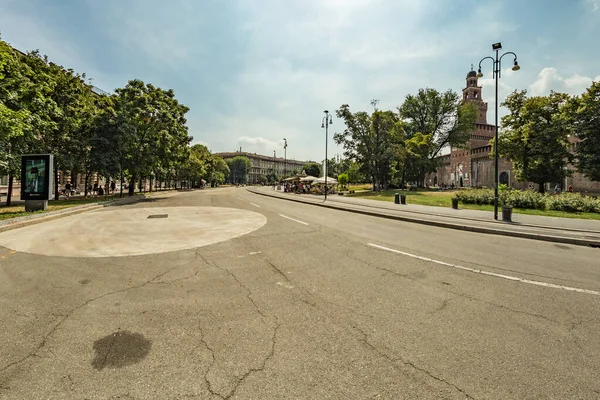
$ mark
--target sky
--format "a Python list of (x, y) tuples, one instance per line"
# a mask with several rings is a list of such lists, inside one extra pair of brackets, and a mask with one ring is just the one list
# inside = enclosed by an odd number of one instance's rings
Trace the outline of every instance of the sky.
[[(349, 104), (352, 111), (372, 111), (371, 100), (378, 99), (378, 108), (396, 110), (408, 94), (416, 94), (420, 88), (461, 91), (472, 63), (476, 70), (481, 59), (493, 55), (491, 43), (502, 42), (503, 50), (516, 53), (522, 70), (512, 72), (512, 55), (503, 58), (499, 90), (500, 103), (511, 91), (526, 89), (530, 95), (546, 95), (552, 90), (579, 95), (595, 80), (600, 81), (600, 0), (169, 0), (0, 0), (0, 37), (22, 51), (37, 49), (55, 62), (93, 78), (92, 84), (110, 93), (135, 78), (168, 89), (173, 88), (179, 101), (191, 108), (187, 116), (190, 135), (214, 152), (242, 150), (262, 154), (284, 156), (283, 138), (288, 139), (287, 157), (300, 160), (324, 160), (326, 135), (321, 126), (324, 110), (336, 111), (343, 104)], [(491, 60), (482, 62), (483, 99), (489, 103), (488, 122), (494, 121), (494, 85)], [(333, 133), (343, 131), (343, 121), (334, 118), (328, 134), (329, 158), (344, 151), (333, 142)], [(507, 112), (500, 106), (500, 116)]]

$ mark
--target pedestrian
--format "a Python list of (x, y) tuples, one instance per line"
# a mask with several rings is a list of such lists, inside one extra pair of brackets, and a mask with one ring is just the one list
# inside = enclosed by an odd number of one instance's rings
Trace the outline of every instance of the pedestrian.
[(99, 185), (98, 182), (96, 182), (93, 187), (93, 191), (92, 192), (94, 196), (96, 196), (98, 192)]
[(101, 186), (99, 186), (98, 190), (98, 194), (99, 196), (103, 196), (104, 194), (104, 188)]
[(114, 195), (114, 193), (116, 189), (116, 185), (115, 181), (112, 181), (111, 184), (110, 189), (111, 187), (111, 191)]
[(567, 191), (568, 189), (568, 192), (572, 193), (573, 191), (573, 189), (571, 185), (569, 185)]
[(558, 194), (560, 191), (559, 185), (557, 183), (554, 188), (554, 194)]
[(92, 191), (93, 187), (92, 189), (92, 185), (91, 182), (88, 186), (87, 191), (90, 196), (94, 193)]
[(66, 185), (65, 183), (65, 187), (64, 194), (66, 199), (69, 200), (71, 193), (71, 183), (67, 181)]

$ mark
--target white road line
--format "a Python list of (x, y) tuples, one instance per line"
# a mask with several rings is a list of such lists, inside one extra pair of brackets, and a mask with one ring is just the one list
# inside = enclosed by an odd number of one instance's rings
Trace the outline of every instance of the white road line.
[(309, 225), (308, 223), (301, 221), (295, 219), (281, 214), (277, 214), (282, 217), (293, 221), (304, 225)]
[(248, 203), (256, 207), (260, 208), (260, 206), (254, 203), (250, 202)]
[(235, 196), (237, 199), (242, 201), (244, 200), (240, 197), (239, 196)]
[(401, 251), (389, 248), (372, 243), (368, 243), (369, 246), (403, 255), (424, 261), (429, 262), (470, 272), (505, 279), (534, 285), (575, 292), (600, 296), (600, 291), (565, 286), (551, 283), (532, 280), (506, 275), (496, 273), (467, 267), (449, 263)]

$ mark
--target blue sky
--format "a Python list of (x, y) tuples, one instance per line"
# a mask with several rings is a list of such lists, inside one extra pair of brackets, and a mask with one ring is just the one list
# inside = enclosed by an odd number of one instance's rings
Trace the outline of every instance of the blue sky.
[[(517, 53), (522, 68), (519, 72), (506, 71), (500, 81), (500, 99), (515, 89), (528, 89), (531, 94), (546, 94), (551, 90), (579, 94), (595, 80), (600, 80), (600, 0), (281, 0), (0, 0), (0, 30), (2, 38), (21, 50), (38, 49), (56, 62), (93, 77), (93, 84), (109, 92), (135, 78), (174, 90), (180, 101), (189, 106), (188, 123), (195, 142), (205, 143), (213, 152), (241, 149), (258, 153), (283, 155), (283, 137), (288, 138), (288, 158), (320, 160), (324, 158), (324, 132), (320, 127), (323, 109), (334, 110), (346, 102), (354, 110), (371, 110), (370, 99), (378, 99), (380, 109), (396, 109), (407, 94), (417, 92), (420, 87), (461, 90), (471, 63), (478, 64), (480, 59), (492, 54), (491, 44), (501, 40), (505, 50)], [(483, 66), (483, 98), (489, 102), (488, 121), (493, 122), (494, 97), (491, 64), (488, 60)], [(335, 119), (330, 132), (330, 156), (342, 150), (333, 145), (332, 133), (344, 129), (341, 121)], [(512, 60), (507, 57), (502, 69), (508, 69)]]

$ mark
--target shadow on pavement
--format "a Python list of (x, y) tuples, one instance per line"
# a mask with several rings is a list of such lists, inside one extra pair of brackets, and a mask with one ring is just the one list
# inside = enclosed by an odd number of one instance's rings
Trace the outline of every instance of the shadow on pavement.
[(93, 347), (96, 354), (94, 359), (91, 363), (94, 369), (101, 370), (106, 367), (114, 367), (119, 368), (137, 363), (144, 359), (149, 353), (151, 346), (151, 342), (142, 335), (138, 333), (132, 333), (128, 331), (118, 331), (109, 335), (94, 342)]

